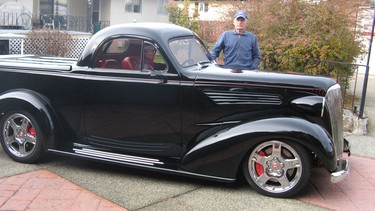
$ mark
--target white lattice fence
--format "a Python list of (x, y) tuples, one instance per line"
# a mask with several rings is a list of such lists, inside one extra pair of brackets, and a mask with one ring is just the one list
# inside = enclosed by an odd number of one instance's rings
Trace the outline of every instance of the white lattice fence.
[[(33, 49), (31, 48), (33, 47), (24, 45), (22, 39), (10, 39), (9, 42), (9, 54), (21, 54), (22, 52), (22, 45), (23, 47), (23, 53), (26, 54), (35, 54), (35, 49)], [(78, 58), (81, 54), (85, 47), (89, 39), (87, 38), (80, 38), (78, 39), (73, 39), (74, 41), (69, 48), (73, 50), (71, 50), (66, 57), (71, 58)]]
[(9, 39), (9, 54), (21, 54), (22, 39)]

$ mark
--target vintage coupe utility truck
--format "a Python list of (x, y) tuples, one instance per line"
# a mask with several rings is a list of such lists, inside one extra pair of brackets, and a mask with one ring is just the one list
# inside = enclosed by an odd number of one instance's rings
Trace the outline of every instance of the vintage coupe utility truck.
[(0, 57), (0, 123), (1, 133), (0, 142), (5, 153), (15, 161), (23, 163), (36, 163), (46, 152), (139, 168), (225, 182), (234, 182), (242, 173), (253, 189), (262, 194), (275, 197), (291, 197), (301, 191), (308, 182), (313, 163), (320, 163), (330, 174), (333, 182), (340, 181), (348, 173), (348, 163), (343, 154), (347, 147), (343, 135), (342, 98), (340, 86), (330, 78), (258, 71), (235, 71), (223, 68), (214, 62), (202, 41), (191, 30), (171, 24), (153, 23), (133, 23), (108, 27), (98, 32), (92, 37), (78, 60), (28, 55), (8, 55)]

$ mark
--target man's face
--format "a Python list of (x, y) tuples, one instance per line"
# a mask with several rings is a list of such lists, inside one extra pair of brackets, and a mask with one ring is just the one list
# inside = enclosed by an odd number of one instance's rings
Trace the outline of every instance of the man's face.
[(148, 58), (153, 58), (156, 50), (155, 49), (154, 47), (150, 46), (146, 46), (144, 50), (145, 50), (145, 56)]
[(243, 32), (246, 28), (247, 24), (247, 20), (241, 17), (240, 17), (236, 19), (234, 19), (233, 23), (237, 32)]

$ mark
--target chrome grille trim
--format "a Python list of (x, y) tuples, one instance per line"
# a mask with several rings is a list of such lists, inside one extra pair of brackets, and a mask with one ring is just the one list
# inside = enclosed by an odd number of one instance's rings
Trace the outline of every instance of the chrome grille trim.
[(331, 130), (332, 135), (333, 143), (334, 141), (335, 149), (337, 154), (337, 158), (341, 158), (343, 154), (344, 145), (343, 136), (343, 101), (340, 84), (336, 84), (329, 88), (325, 97), (326, 108), (327, 108), (330, 119), (332, 131)]
[(322, 104), (321, 117), (325, 116), (324, 115), (325, 107), (326, 103), (326, 99), (324, 98), (323, 97)]

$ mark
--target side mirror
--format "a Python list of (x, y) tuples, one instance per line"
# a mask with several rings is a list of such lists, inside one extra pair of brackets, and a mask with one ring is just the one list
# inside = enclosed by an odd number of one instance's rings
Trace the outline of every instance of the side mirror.
[(166, 77), (165, 77), (163, 73), (165, 73), (165, 71), (155, 70), (150, 70), (149, 73), (150, 77), (160, 77), (160, 82), (159, 82), (160, 84), (167, 83), (168, 81)]

